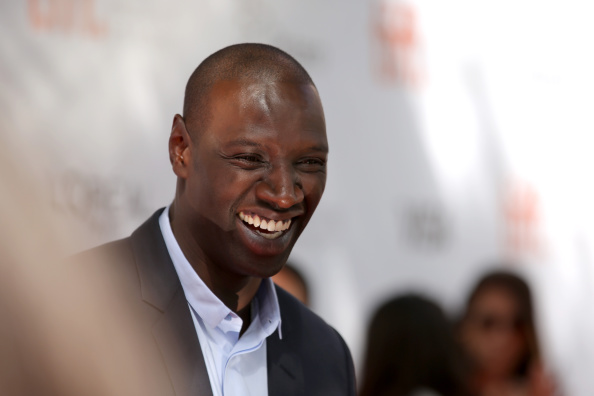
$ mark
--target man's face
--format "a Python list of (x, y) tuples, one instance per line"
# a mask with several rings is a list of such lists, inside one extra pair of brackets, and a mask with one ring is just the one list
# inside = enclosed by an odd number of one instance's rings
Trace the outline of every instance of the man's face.
[(317, 207), (325, 187), (328, 148), (323, 111), (317, 91), (313, 86), (298, 83), (221, 81), (213, 86), (209, 98), (210, 115), (205, 131), (193, 131), (187, 126), (192, 137), (189, 148), (191, 157), (183, 197), (183, 221), (207, 266), (215, 265), (217, 269), (243, 276), (269, 277), (278, 272), (287, 259), (292, 248)]

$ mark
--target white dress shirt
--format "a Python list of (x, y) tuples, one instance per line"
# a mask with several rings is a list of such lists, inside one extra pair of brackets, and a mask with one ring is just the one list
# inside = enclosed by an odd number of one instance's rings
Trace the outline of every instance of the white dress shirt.
[(167, 207), (159, 218), (159, 223), (168, 251), (180, 280), (188, 303), (202, 351), (214, 396), (259, 396), (268, 395), (266, 353), (266, 338), (278, 328), (280, 337), (280, 311), (276, 293), (273, 283), (269, 278), (263, 280), (251, 304), (251, 324), (243, 335), (239, 337), (242, 326), (242, 319), (232, 311), (207, 287), (194, 270), (184, 255), (173, 234), (169, 219), (169, 207)]

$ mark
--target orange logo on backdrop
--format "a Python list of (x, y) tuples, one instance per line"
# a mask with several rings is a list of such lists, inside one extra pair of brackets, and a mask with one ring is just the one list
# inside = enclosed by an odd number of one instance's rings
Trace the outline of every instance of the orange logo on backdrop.
[(95, 37), (104, 36), (107, 31), (106, 23), (97, 18), (94, 0), (28, 0), (28, 11), (30, 24), (36, 31), (53, 31), (74, 34), (83, 34)]
[(376, 49), (374, 56), (375, 70), (377, 76), (384, 82), (399, 83), (411, 86), (417, 86), (421, 84), (423, 75), (420, 63), (420, 43), (416, 13), (412, 5), (401, 2), (382, 0), (374, 11), (373, 16), (372, 28), (374, 33), (373, 37)]
[(541, 255), (543, 246), (539, 234), (541, 223), (540, 204), (538, 195), (535, 189), (527, 184), (519, 184), (514, 186), (510, 189), (504, 205), (504, 213), (506, 225), (506, 240), (507, 250), (511, 253), (512, 257), (516, 257), (528, 255)]

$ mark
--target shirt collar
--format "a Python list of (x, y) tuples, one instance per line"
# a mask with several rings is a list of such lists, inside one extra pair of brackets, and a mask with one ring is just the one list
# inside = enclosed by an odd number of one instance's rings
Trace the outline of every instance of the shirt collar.
[[(206, 324), (212, 328), (219, 327), (228, 328), (227, 321), (238, 322), (241, 329), (241, 319), (220, 300), (205, 284), (195, 271), (183, 253), (173, 233), (169, 218), (169, 206), (167, 206), (159, 218), (159, 224), (167, 248), (183, 288), (187, 301)], [(258, 305), (254, 310), (256, 314), (253, 318), (260, 321), (260, 325), (268, 337), (277, 327), (281, 337), (281, 324), (280, 309), (274, 284), (270, 278), (265, 278), (261, 283), (253, 302)]]
[(257, 311), (261, 326), (267, 336), (271, 335), (274, 331), (274, 330), (278, 328), (279, 338), (282, 338), (280, 308), (275, 287), (273, 281), (269, 278), (264, 278), (257, 292), (255, 300), (258, 305)]

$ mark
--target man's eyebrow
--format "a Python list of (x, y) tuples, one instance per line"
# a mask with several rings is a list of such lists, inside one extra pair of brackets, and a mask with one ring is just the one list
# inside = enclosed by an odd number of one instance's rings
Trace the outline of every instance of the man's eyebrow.
[(307, 148), (307, 151), (315, 151), (328, 152), (329, 150), (328, 146), (326, 145), (314, 145)]
[[(228, 146), (248, 146), (260, 148), (264, 146), (257, 142), (248, 139), (240, 138), (239, 139), (233, 140), (227, 143)], [(313, 145), (309, 147), (304, 151), (315, 151), (328, 152), (329, 150), (328, 145)]]
[(261, 147), (263, 146), (259, 143), (251, 140), (241, 138), (228, 142), (229, 147), (230, 146), (248, 146), (257, 147)]

